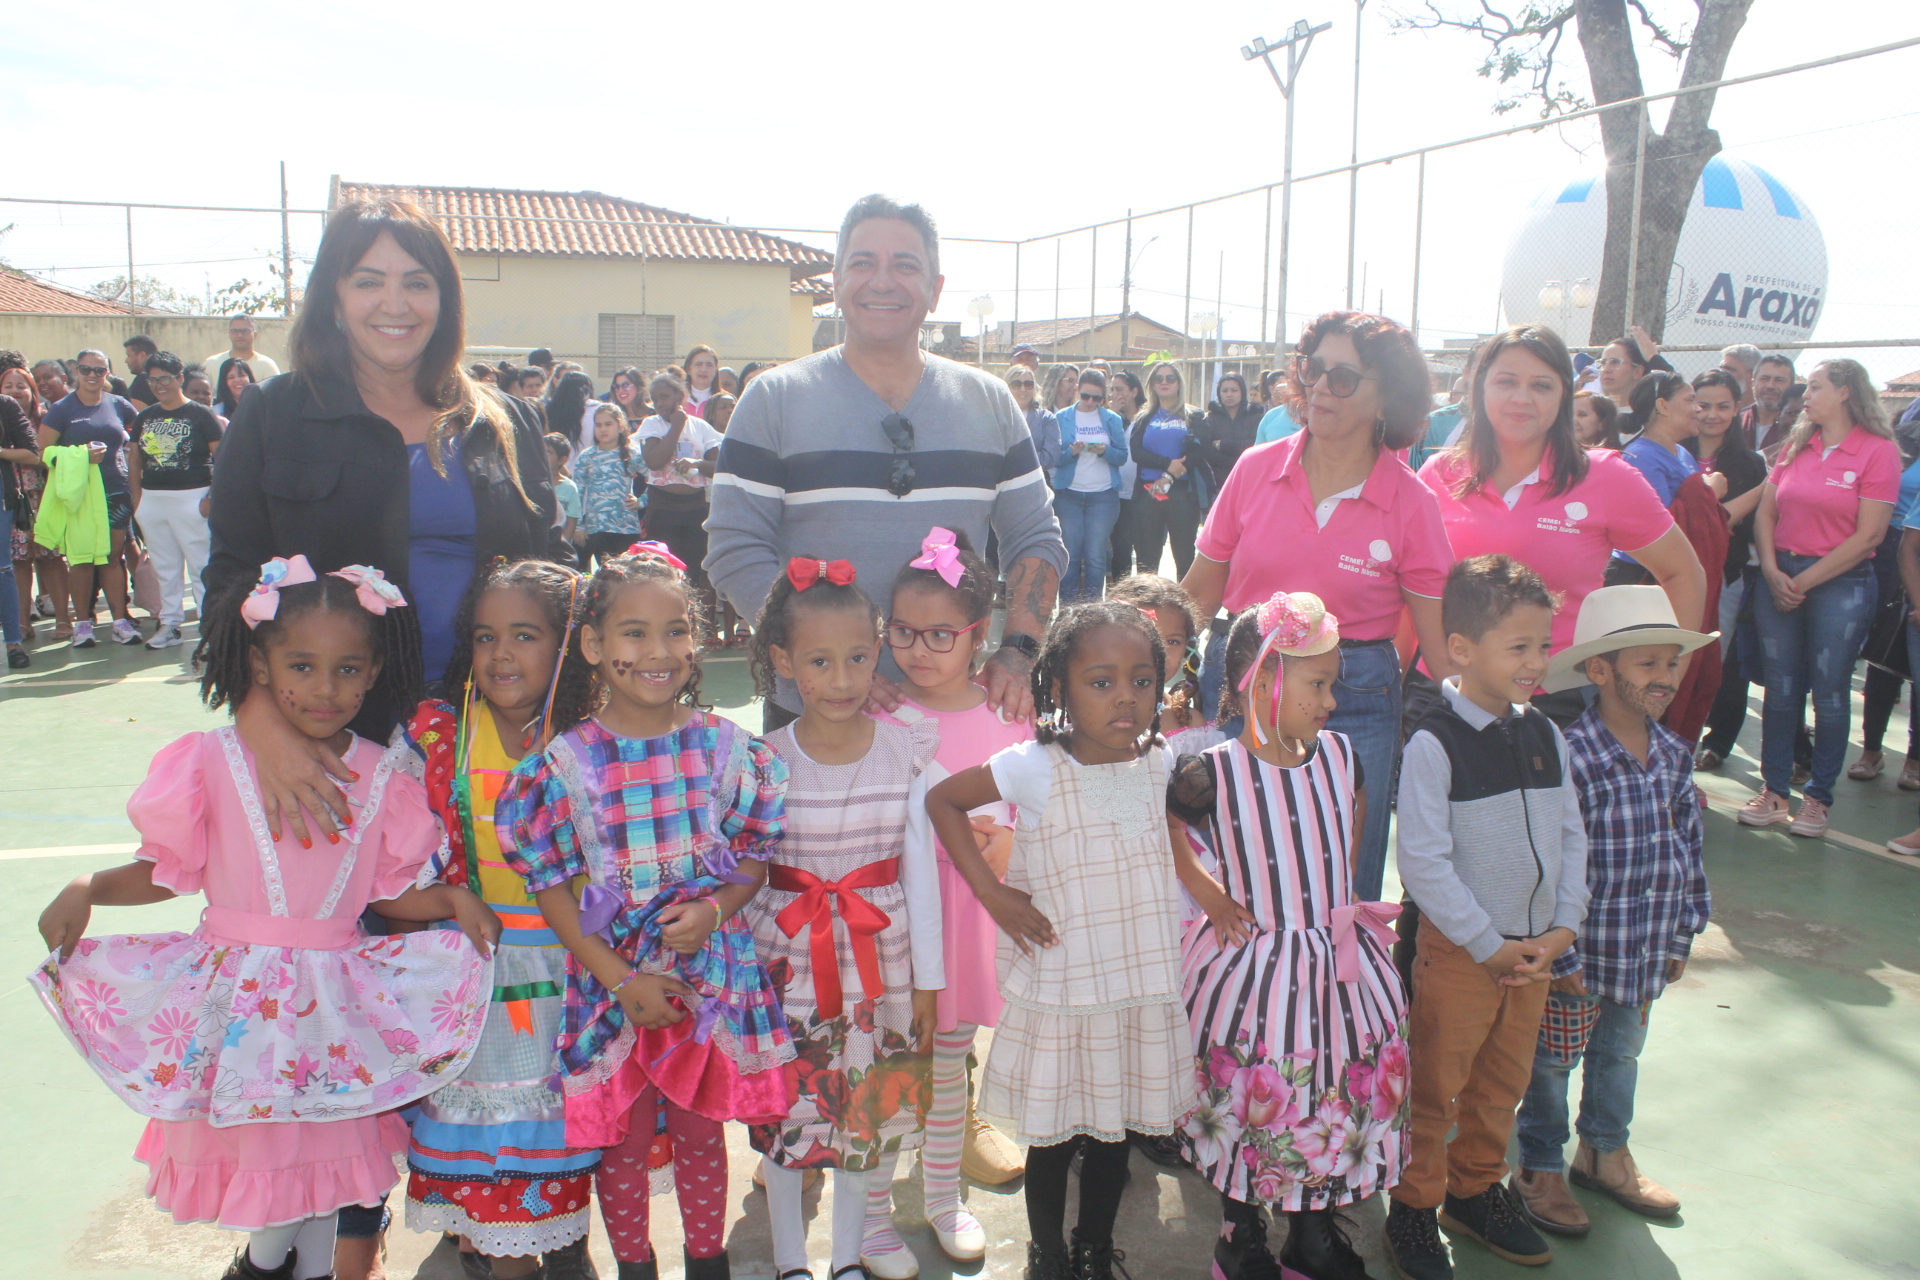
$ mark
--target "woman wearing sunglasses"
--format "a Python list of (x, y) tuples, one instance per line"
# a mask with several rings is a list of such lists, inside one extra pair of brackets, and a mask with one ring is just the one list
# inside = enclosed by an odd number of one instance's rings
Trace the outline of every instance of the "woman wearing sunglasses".
[[(1381, 889), (1391, 804), (1401, 743), (1401, 664), (1393, 642), (1404, 609), (1409, 610), (1430, 666), (1446, 662), (1440, 599), (1453, 558), (1436, 499), (1397, 455), (1424, 432), (1429, 400), (1427, 366), (1408, 329), (1384, 317), (1337, 310), (1313, 320), (1299, 340), (1287, 384), (1288, 412), (1305, 427), (1280, 441), (1254, 446), (1234, 465), (1198, 538), (1198, 556), (1182, 584), (1195, 600), (1197, 617), (1212, 619), (1223, 602), (1232, 616), (1283, 591), (1316, 593), (1340, 623), (1340, 666), (1329, 729), (1347, 735), (1360, 759), (1371, 803), (1359, 842), (1354, 884), (1356, 900), (1377, 900)], [(1201, 680), (1208, 707), (1217, 705), (1226, 631), (1216, 625), (1207, 645)]]
[(1147, 370), (1148, 405), (1135, 417), (1129, 438), (1129, 455), (1139, 463), (1132, 508), (1135, 558), (1141, 573), (1158, 573), (1167, 543), (1171, 540), (1177, 575), (1184, 576), (1193, 563), (1196, 531), (1213, 492), (1213, 478), (1201, 442), (1205, 415), (1185, 400), (1183, 377), (1175, 364), (1158, 362)]
[(1059, 590), (1063, 605), (1098, 599), (1103, 595), (1109, 559), (1109, 541), (1119, 512), (1122, 469), (1128, 457), (1125, 424), (1118, 414), (1105, 407), (1108, 389), (1106, 375), (1092, 367), (1079, 374), (1076, 406), (1058, 412), (1061, 463), (1050, 473), (1055, 495), (1055, 508), (1068, 554), (1068, 568)]

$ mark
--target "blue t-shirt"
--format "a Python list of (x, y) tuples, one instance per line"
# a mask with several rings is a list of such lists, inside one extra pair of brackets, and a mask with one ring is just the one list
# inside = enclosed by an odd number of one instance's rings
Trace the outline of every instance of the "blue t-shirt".
[(475, 569), (477, 523), (472, 490), (457, 441), (448, 440), (441, 451), (445, 477), (434, 470), (425, 444), (409, 445), (409, 604), (415, 609), (422, 635), (423, 664), (427, 681), (438, 681), (445, 673), (454, 645), (454, 623), (458, 607)]
[(1890, 527), (1900, 529), (1910, 527), (1909, 523), (1916, 513), (1916, 497), (1920, 497), (1920, 459), (1911, 464), (1902, 474), (1898, 499)]
[(107, 445), (107, 453), (100, 462), (106, 494), (128, 494), (129, 477), (126, 448), (131, 439), (129, 428), (139, 413), (127, 399), (107, 392), (93, 407), (82, 403), (76, 390), (46, 409), (41, 425), (60, 432), (59, 446), (83, 446), (97, 441)]
[(1257, 429), (1255, 443), (1262, 444), (1287, 438), (1301, 430), (1302, 424), (1295, 420), (1286, 406), (1282, 405), (1269, 410), (1263, 417)]
[[(1171, 459), (1183, 457), (1190, 438), (1185, 416), (1162, 409), (1156, 411), (1143, 432), (1142, 443), (1146, 450)], [(1138, 481), (1143, 484), (1152, 483), (1164, 474), (1163, 470), (1142, 465), (1138, 469)]]
[[(1639, 470), (1656, 492), (1662, 505), (1670, 507), (1679, 488), (1687, 478), (1697, 472), (1699, 464), (1692, 454), (1683, 449), (1676, 454), (1662, 445), (1642, 437), (1637, 437), (1625, 446), (1621, 455)], [(1614, 551), (1614, 558), (1632, 561), (1633, 557), (1621, 551)]]

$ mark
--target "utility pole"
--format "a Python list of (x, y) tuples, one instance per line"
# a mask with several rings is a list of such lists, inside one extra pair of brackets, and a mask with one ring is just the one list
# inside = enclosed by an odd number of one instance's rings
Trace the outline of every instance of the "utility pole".
[(1126, 269), (1123, 274), (1122, 293), (1120, 358), (1124, 361), (1130, 357), (1130, 294), (1133, 259), (1132, 250), (1132, 218), (1131, 209), (1127, 210), (1124, 259)]
[(283, 316), (291, 318), (293, 314), (288, 198), (286, 175), (286, 164), (284, 160), (280, 162), (280, 195), (282, 247)]
[(1355, 0), (1354, 79), (1352, 118), (1350, 133), (1349, 206), (1348, 244), (1346, 287), (1346, 307), (1352, 311), (1354, 302), (1353, 280), (1356, 246), (1358, 151), (1357, 143), (1361, 93), (1361, 59), (1362, 13), (1366, 0)]
[(136, 292), (136, 274), (133, 241), (132, 206), (125, 206), (125, 215), (127, 250), (127, 309), (130, 316), (137, 315)]
[[(1281, 225), (1278, 261), (1277, 310), (1274, 346), (1275, 363), (1285, 346), (1286, 321), (1285, 312), (1288, 286), (1290, 215), (1294, 128), (1294, 90), (1299, 72), (1313, 37), (1331, 28), (1331, 22), (1313, 26), (1303, 19), (1295, 22), (1285, 37), (1276, 44), (1259, 37), (1241, 50), (1244, 59), (1250, 61), (1257, 57), (1263, 60), (1285, 100)], [(1287, 54), (1287, 73), (1283, 78), (1271, 55), (1283, 49)]]

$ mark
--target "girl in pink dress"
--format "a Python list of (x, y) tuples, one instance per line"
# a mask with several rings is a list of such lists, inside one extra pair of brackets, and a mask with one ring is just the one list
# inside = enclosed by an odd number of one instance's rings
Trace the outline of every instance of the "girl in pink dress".
[[(894, 711), (877, 718), (902, 725), (938, 724), (939, 741), (926, 779), (929, 787), (1033, 736), (1028, 723), (1003, 721), (986, 703), (985, 690), (972, 678), (986, 644), (996, 578), (962, 535), (936, 526), (923, 541), (921, 555), (900, 571), (892, 595), (887, 640), (906, 679), (905, 696)], [(946, 986), (938, 992), (930, 1103), (921, 1154), (927, 1217), (944, 1252), (962, 1262), (984, 1257), (985, 1231), (960, 1200), (961, 1168), (977, 1182), (1005, 1183), (1025, 1170), (1018, 1147), (971, 1111), (967, 1065), (978, 1027), (996, 1025), (1002, 1006), (994, 965), (998, 929), (942, 848), (938, 850)], [(892, 1152), (870, 1174), (869, 1208), (861, 1259), (880, 1280), (901, 1280), (918, 1274), (919, 1263), (893, 1224), (891, 1191), (898, 1155)], [(980, 849), (997, 873), (1006, 869), (1015, 818), (1014, 806), (998, 801), (971, 814)]]
[[(349, 1205), (378, 1206), (397, 1180), (393, 1157), (407, 1148), (407, 1128), (392, 1112), (459, 1076), (478, 1043), (491, 989), (491, 949), (500, 921), (468, 890), (433, 883), (442, 838), (420, 785), (397, 768), (397, 757), (345, 729), (375, 684), (396, 700), (411, 691), (385, 615), (405, 601), (375, 570), (355, 566), (317, 578), (303, 556), (268, 563), (258, 586), (211, 608), (203, 696), (212, 708), (267, 697), (295, 729), (329, 745), (353, 772), (354, 825), (327, 847), (291, 849), (268, 833), (250, 754), (232, 727), (187, 735), (160, 751), (128, 805), (142, 841), (132, 864), (76, 878), (41, 915), (40, 930), (52, 952), (31, 980), (73, 1045), (122, 1100), (150, 1119), (134, 1155), (151, 1168), (147, 1193), (179, 1222), (210, 1222), (251, 1235), (225, 1275), (231, 1280), (303, 1280), (331, 1273), (336, 1210)], [(143, 905), (203, 891), (209, 903), (195, 932), (84, 938), (92, 905)], [(461, 929), (369, 938), (358, 923), (368, 904), (392, 920), (456, 919)]]

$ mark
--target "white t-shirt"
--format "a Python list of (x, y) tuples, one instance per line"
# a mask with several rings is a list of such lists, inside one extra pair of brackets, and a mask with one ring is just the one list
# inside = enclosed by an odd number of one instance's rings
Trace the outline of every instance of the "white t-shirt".
[[(705, 457), (708, 452), (720, 447), (724, 436), (704, 420), (689, 413), (675, 449), (675, 459), (697, 461)], [(689, 467), (685, 474), (677, 470), (647, 471), (648, 483), (654, 485), (678, 484), (704, 488), (711, 484), (711, 478)], [(664, 439), (672, 430), (671, 424), (656, 414), (641, 422), (638, 434), (639, 440)]]
[[(1089, 451), (1078, 454), (1070, 490), (1078, 492), (1098, 492), (1112, 488), (1112, 471), (1104, 453), (1097, 454)], [(1082, 444), (1112, 446), (1099, 411), (1075, 409), (1075, 440)]]
[[(202, 366), (210, 382), (214, 382), (218, 377), (222, 364), (229, 359), (244, 359), (252, 372), (256, 382), (261, 382), (279, 374), (281, 370), (271, 358), (257, 352), (249, 357), (240, 357), (231, 350), (207, 357)], [(216, 399), (220, 398), (220, 389), (216, 384), (214, 389)]]
[[(1052, 775), (1052, 763), (1045, 744), (1029, 741), (1005, 748), (987, 762), (1001, 797), (1017, 807), (1019, 829), (1032, 830), (1040, 825), (1050, 798)], [(1158, 750), (1169, 777), (1176, 758), (1171, 749), (1163, 745), (1149, 750)]]

